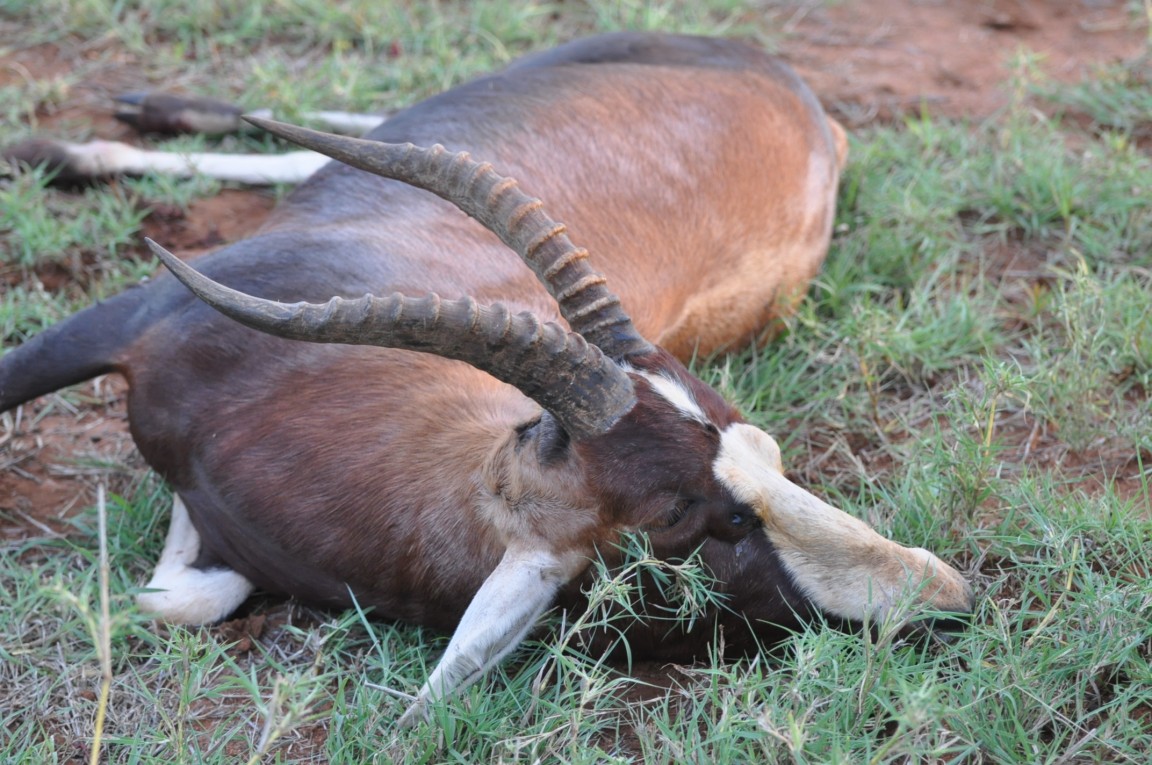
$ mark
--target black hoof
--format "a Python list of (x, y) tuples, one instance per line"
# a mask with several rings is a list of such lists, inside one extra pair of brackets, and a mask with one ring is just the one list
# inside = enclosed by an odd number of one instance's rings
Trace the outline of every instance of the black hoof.
[(125, 111), (114, 113), (117, 119), (144, 133), (180, 134), (191, 133), (215, 135), (236, 132), (242, 125), (240, 118), (242, 110), (234, 105), (210, 99), (184, 97), (165, 94), (131, 93), (117, 97), (117, 101), (138, 107), (136, 111)]

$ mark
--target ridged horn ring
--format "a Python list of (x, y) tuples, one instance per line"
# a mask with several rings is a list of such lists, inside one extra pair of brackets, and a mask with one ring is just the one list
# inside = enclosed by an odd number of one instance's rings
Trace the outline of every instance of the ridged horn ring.
[(382, 298), (368, 295), (358, 299), (331, 298), (325, 305), (302, 302), (290, 304), (254, 297), (220, 284), (197, 271), (148, 238), (145, 242), (176, 277), (201, 299), (225, 315), (252, 328), (284, 338), (314, 342), (367, 345), (414, 350), (463, 361), (520, 390), (553, 415), (574, 440), (586, 438), (605, 432), (636, 403), (632, 381), (620, 366), (584, 338), (552, 322), (542, 322), (530, 312), (514, 314), (504, 305), (480, 306), (474, 299), (444, 300), (434, 294), (419, 299), (396, 293)]
[(566, 227), (546, 214), (540, 201), (522, 192), (515, 180), (498, 174), (489, 163), (475, 161), (466, 152), (452, 153), (438, 145), (428, 148), (337, 136), (275, 121), (246, 117), (250, 123), (292, 142), (368, 172), (407, 183), (440, 196), (482, 224), (522, 257), (559, 305), (560, 312), (571, 328), (614, 360), (650, 353), (654, 347), (638, 333), (616, 295), (608, 289), (604, 276), (589, 266), (587, 250), (575, 246), (566, 234)]

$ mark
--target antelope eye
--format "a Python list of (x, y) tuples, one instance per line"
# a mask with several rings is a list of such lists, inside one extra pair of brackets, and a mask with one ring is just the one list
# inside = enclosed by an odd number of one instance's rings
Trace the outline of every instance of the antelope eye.
[(687, 514), (693, 502), (686, 498), (681, 498), (676, 501), (668, 518), (667, 527), (672, 527), (678, 524)]

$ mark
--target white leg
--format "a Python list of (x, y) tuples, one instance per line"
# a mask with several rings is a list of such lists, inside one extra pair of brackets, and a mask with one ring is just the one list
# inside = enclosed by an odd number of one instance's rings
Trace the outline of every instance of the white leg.
[[(297, 151), (276, 155), (259, 155), (165, 152), (144, 150), (122, 142), (97, 140), (82, 144), (61, 141), (33, 139), (6, 148), (0, 160), (0, 175), (4, 172), (5, 159), (15, 164), (46, 165), (59, 173), (58, 178), (67, 181), (94, 179), (124, 174), (137, 175), (158, 174), (179, 177), (204, 176), (220, 180), (257, 185), (280, 183), (301, 183), (330, 160), (323, 155), (308, 151)], [(373, 115), (336, 111), (316, 111), (302, 114), (306, 120), (319, 122), (338, 133), (360, 136), (386, 121), (388, 115)], [(248, 113), (253, 116), (271, 117), (271, 110), (261, 109)], [(227, 119), (238, 122), (238, 109), (225, 114)], [(161, 111), (176, 108), (166, 99)], [(194, 103), (187, 108), (194, 110)]]
[(470, 603), (443, 656), (413, 703), (400, 719), (399, 725), (405, 727), (426, 719), (428, 702), (467, 687), (517, 646), (545, 610), (550, 607), (559, 588), (587, 564), (586, 556), (570, 553), (562, 557), (546, 550), (517, 550), (509, 549)]
[[(361, 136), (383, 123), (387, 120), (387, 115), (355, 113), (340, 111), (317, 111), (313, 112), (303, 112), (300, 116), (303, 121), (321, 123), (327, 129), (333, 132), (353, 136)], [(270, 119), (276, 118), (272, 109), (259, 109), (244, 113), (245, 115)]]
[(93, 141), (85, 144), (55, 142), (67, 157), (69, 167), (79, 175), (89, 177), (124, 174), (141, 175), (157, 173), (181, 177), (205, 176), (217, 179), (251, 184), (300, 183), (329, 161), (324, 155), (309, 151), (297, 151), (274, 155), (253, 155), (210, 153), (178, 153), (142, 150), (124, 143), (107, 141)]
[(191, 522), (186, 508), (177, 494), (173, 503), (171, 524), (166, 539), (165, 546), (153, 575), (146, 588), (155, 591), (142, 593), (137, 596), (137, 602), (141, 610), (167, 622), (181, 624), (206, 624), (218, 621), (233, 612), (255, 588), (247, 579), (229, 568), (199, 569), (189, 565), (197, 558), (200, 548), (200, 537)]

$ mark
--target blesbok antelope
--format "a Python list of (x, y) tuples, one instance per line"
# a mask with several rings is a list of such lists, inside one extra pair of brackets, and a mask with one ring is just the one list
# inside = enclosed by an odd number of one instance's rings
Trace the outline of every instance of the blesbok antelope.
[[(211, 622), (229, 614), (257, 587), (340, 608), (355, 601), (382, 616), (455, 632), (404, 720), (418, 719), (428, 702), (472, 682), (519, 643), (547, 608), (581, 609), (594, 558), (619, 563), (621, 534), (644, 531), (656, 556), (673, 561), (695, 554), (712, 575), (722, 604), (692, 624), (633, 622), (625, 631), (633, 656), (682, 659), (701, 654), (719, 630), (737, 648), (791, 626), (814, 609), (844, 620), (877, 622), (908, 597), (930, 610), (965, 614), (972, 598), (962, 575), (928, 552), (894, 543), (785, 478), (777, 445), (686, 369), (681, 360), (750, 342), (798, 299), (826, 254), (846, 139), (790, 69), (757, 50), (727, 40), (617, 33), (538, 54), (405, 110), (359, 141), (266, 122), (272, 132), (343, 161), (326, 165), (285, 199), (257, 234), (197, 260), (195, 270), (152, 245), (181, 282), (166, 275), (88, 309), (42, 333), (0, 359), (0, 411), (95, 375), (117, 371), (128, 379), (131, 432), (142, 455), (175, 491), (171, 530), (141, 607), (175, 622)], [(510, 177), (545, 200), (563, 226)]]

